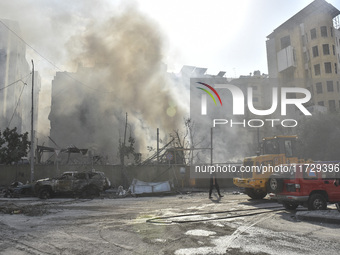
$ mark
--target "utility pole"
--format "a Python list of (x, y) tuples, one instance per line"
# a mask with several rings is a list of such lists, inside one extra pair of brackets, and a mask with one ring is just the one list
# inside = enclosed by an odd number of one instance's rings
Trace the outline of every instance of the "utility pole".
[(122, 164), (124, 167), (125, 163), (124, 164), (125, 150), (126, 138), (127, 126), (127, 121), (128, 115), (126, 112), (126, 121), (125, 126), (124, 137), (122, 151), (123, 156), (122, 157)]
[(124, 133), (124, 137), (122, 149), (121, 153), (122, 153), (121, 157), (122, 169), (122, 179), (123, 187), (125, 187), (127, 188), (128, 183), (127, 176), (125, 170), (125, 164), (124, 160), (125, 156), (125, 152), (126, 136), (127, 127), (128, 115), (126, 111), (126, 120)]
[(157, 164), (159, 164), (159, 128), (157, 128)]
[(213, 128), (211, 128), (211, 167), (213, 164)]
[(31, 182), (35, 181), (34, 180), (34, 64), (33, 60), (31, 60), (32, 62), (32, 99), (31, 116), (31, 143), (30, 156), (31, 176)]

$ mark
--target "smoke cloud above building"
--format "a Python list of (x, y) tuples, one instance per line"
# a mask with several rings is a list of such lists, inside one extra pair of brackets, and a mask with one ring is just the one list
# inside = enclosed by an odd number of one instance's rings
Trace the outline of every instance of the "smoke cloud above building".
[[(108, 11), (104, 1), (94, 7), (92, 2), (87, 4), (82, 1), (71, 2), (68, 8), (64, 10), (65, 4), (58, 1), (48, 5), (42, 1), (38, 9), (37, 4), (30, 6), (18, 2), (18, 5), (1, 3), (1, 9), (12, 10), (11, 20), (17, 18), (21, 27), (23, 38), (35, 49), (39, 51), (39, 56), (28, 46), (27, 58), (35, 56), (35, 69), (41, 71), (42, 81), (44, 88), (41, 109), (45, 109), (45, 116), (40, 116), (40, 126), (47, 127), (47, 116), (51, 121), (51, 136), (57, 144), (63, 147), (72, 144), (76, 146), (94, 148), (97, 153), (106, 153), (115, 156), (118, 145), (119, 139), (123, 139), (125, 122), (125, 113), (128, 113), (128, 128), (127, 132), (136, 138), (137, 151), (146, 152), (146, 146), (154, 145), (157, 127), (165, 135), (178, 128), (182, 125), (185, 114), (183, 107), (177, 96), (178, 91), (168, 78), (167, 69), (163, 61), (164, 55), (165, 39), (156, 23), (141, 12), (133, 1), (126, 4), (117, 4), (117, 9)], [(51, 111), (47, 113), (46, 108), (51, 104)], [(53, 137), (56, 132), (64, 135)], [(49, 135), (44, 127), (43, 134)], [(34, 14), (30, 20), (28, 13)], [(46, 59), (52, 62), (53, 67)], [(51, 90), (50, 85), (53, 79)]]

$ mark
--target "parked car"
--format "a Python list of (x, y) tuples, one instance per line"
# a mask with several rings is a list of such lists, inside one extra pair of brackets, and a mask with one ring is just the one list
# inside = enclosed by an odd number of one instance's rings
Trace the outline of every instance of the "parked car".
[(299, 205), (305, 206), (310, 210), (325, 210), (328, 203), (335, 203), (338, 209), (340, 206), (340, 188), (334, 185), (335, 176), (340, 173), (330, 170), (335, 168), (333, 163), (315, 163), (313, 164), (298, 164), (289, 166), (289, 171), (282, 176), (273, 176), (269, 182), (270, 188), (273, 192), (269, 196), (277, 200), (278, 202), (283, 204), (286, 209), (292, 210), (296, 209)]
[(70, 196), (92, 197), (99, 196), (100, 192), (104, 191), (109, 188), (110, 188), (111, 184), (109, 180), (103, 172), (92, 171), (90, 172), (82, 172), (73, 171), (64, 173), (58, 178), (37, 180), (34, 186), (34, 190), (38, 197), (45, 199), (55, 196)]

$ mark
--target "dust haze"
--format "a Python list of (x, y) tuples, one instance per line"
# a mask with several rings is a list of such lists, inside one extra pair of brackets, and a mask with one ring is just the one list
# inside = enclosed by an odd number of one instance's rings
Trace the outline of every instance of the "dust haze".
[[(47, 118), (65, 117), (63, 123), (57, 123), (65, 129), (65, 137), (72, 133), (72, 140), (66, 139), (58, 144), (62, 146), (67, 146), (71, 144), (81, 147), (91, 147), (115, 157), (119, 139), (122, 139), (125, 122), (125, 113), (128, 113), (128, 128), (127, 132), (136, 138), (136, 150), (144, 153), (148, 145), (154, 146), (157, 127), (165, 135), (181, 127), (185, 113), (177, 95), (178, 91), (167, 77), (166, 66), (162, 63), (165, 44), (165, 38), (157, 24), (139, 11), (133, 0), (126, 3), (117, 3), (117, 8), (109, 10), (107, 2), (103, 1), (96, 2), (82, 1), (63, 2), (57, 1), (11, 1), (11, 3), (0, 2), (0, 10), (6, 10), (6, 14), (0, 11), (1, 17), (18, 21), (21, 28), (21, 33), (25, 41), (57, 66), (52, 66), (33, 52), (28, 46), (27, 59), (35, 57), (35, 67), (42, 77), (42, 101), (40, 107), (44, 111), (39, 117), (42, 133), (48, 135), (49, 128)], [(52, 102), (52, 106), (59, 106), (48, 114), (47, 108), (51, 104), (51, 100), (48, 96), (52, 79), (63, 74), (62, 70), (67, 70), (68, 74), (65, 78), (69, 84), (70, 90), (60, 91)], [(75, 116), (79, 111), (82, 116)], [(89, 137), (91, 142), (84, 142)]]

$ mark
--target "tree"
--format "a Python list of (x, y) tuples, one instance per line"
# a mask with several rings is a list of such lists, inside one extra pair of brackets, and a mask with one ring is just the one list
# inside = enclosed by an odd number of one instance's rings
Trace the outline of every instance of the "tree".
[(118, 152), (121, 162), (122, 166), (124, 163), (124, 157), (130, 158), (130, 155), (134, 156), (134, 161), (136, 164), (140, 163), (140, 153), (136, 153), (135, 150), (134, 146), (135, 142), (135, 138), (134, 138), (130, 135), (129, 139), (128, 140), (129, 145), (128, 146), (124, 145), (125, 144), (121, 142), (121, 139), (119, 139), (119, 145)]
[(200, 160), (199, 157), (199, 150), (195, 150), (196, 146), (202, 144), (205, 139), (205, 137), (198, 137), (202, 140), (198, 141), (197, 140), (198, 136), (196, 132), (197, 128), (194, 121), (191, 120), (191, 118), (184, 118), (184, 129), (180, 130), (178, 129), (173, 131), (170, 135), (171, 138), (173, 138), (172, 146), (176, 149), (182, 154), (184, 160), (184, 164), (188, 164), (192, 165), (195, 161)]
[(28, 153), (30, 146), (30, 141), (28, 141), (28, 132), (27, 132), (23, 134), (18, 134), (17, 129), (16, 127), (12, 129), (6, 128), (3, 132), (2, 134), (0, 130), (0, 163), (3, 164), (11, 164), (14, 162), (18, 162), (22, 157), (26, 157)]

